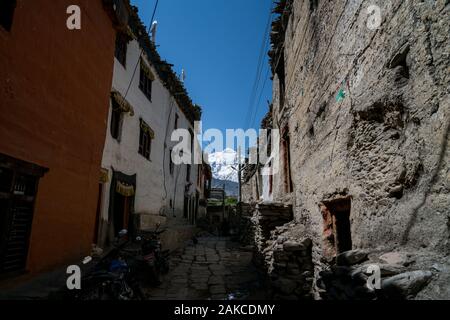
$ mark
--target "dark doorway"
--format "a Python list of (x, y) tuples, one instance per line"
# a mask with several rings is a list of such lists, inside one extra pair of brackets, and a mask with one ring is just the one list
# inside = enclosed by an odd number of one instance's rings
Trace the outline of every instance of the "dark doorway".
[(336, 245), (337, 253), (339, 254), (343, 252), (348, 251), (352, 249), (351, 229), (350, 218), (350, 212), (351, 204), (349, 198), (341, 203), (336, 204), (336, 206), (332, 210), (332, 214), (334, 218), (335, 231), (336, 237)]
[(136, 175), (129, 176), (117, 171), (113, 170), (113, 176), (111, 184), (109, 206), (109, 215), (108, 220), (110, 225), (108, 233), (109, 241), (105, 244), (108, 245), (121, 230), (126, 229), (129, 231), (130, 236), (134, 236), (137, 231), (138, 226), (134, 214), (134, 205), (136, 189)]
[(117, 193), (114, 200), (114, 228), (116, 233), (117, 233), (124, 229), (129, 229), (130, 223), (130, 217), (131, 209), (130, 205), (131, 203), (130, 198)]
[(351, 199), (348, 197), (347, 197), (329, 201), (324, 201), (320, 206), (324, 221), (324, 228), (323, 235), (325, 243), (324, 244), (325, 253), (324, 254), (330, 258), (336, 255), (346, 251), (352, 250), (351, 227), (350, 217), (351, 209)]

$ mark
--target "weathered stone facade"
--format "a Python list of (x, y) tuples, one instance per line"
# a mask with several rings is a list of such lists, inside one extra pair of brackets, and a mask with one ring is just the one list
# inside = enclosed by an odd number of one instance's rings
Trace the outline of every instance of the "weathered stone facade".
[[(290, 228), (302, 227), (302, 238), (312, 239), (312, 257), (316, 280), (339, 253), (353, 249), (379, 250), (378, 253), (393, 251), (424, 252), (428, 255), (446, 256), (450, 253), (449, 138), (449, 38), (450, 10), (449, 1), (408, 1), (402, 0), (380, 1), (316, 1), (290, 0), (281, 2), (275, 11), (281, 16), (273, 23), (271, 61), (274, 74), (272, 119), (274, 128), (280, 130), (282, 138), (280, 149), (280, 173), (273, 176), (273, 196), (275, 201), (292, 204), (295, 223)], [(377, 5), (381, 10), (381, 26), (370, 29), (373, 17), (369, 5)], [(436, 272), (431, 285), (440, 286), (444, 283), (443, 273)], [(422, 268), (431, 268), (431, 264), (416, 263)]]

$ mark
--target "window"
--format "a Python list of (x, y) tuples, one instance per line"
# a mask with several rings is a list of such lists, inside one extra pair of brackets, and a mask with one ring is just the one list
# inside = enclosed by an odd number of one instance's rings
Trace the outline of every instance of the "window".
[(0, 24), (5, 30), (10, 31), (12, 26), (14, 13), (16, 5), (16, 0), (3, 0), (1, 1), (0, 2)]
[(24, 271), (26, 266), (32, 224), (34, 211), (34, 205), (37, 192), (39, 179), (44, 175), (47, 170), (34, 164), (12, 158), (8, 156), (0, 154), (0, 262), (0, 275)]
[(112, 106), (111, 123), (110, 127), (111, 131), (111, 135), (115, 140), (120, 141), (122, 125), (123, 117), (123, 112), (118, 104), (115, 100), (112, 100)]
[(151, 142), (154, 137), (154, 134), (151, 128), (141, 119), (140, 122), (140, 128), (139, 149), (139, 154), (140, 154), (148, 160), (150, 160), (151, 150)]
[(126, 67), (127, 48), (128, 46), (129, 36), (122, 32), (118, 32), (116, 36), (115, 56), (120, 63), (125, 67)]
[(139, 87), (146, 97), (151, 101), (152, 99), (152, 83), (154, 78), (151, 74), (150, 68), (146, 66), (144, 62), (141, 61), (140, 78), (140, 80)]

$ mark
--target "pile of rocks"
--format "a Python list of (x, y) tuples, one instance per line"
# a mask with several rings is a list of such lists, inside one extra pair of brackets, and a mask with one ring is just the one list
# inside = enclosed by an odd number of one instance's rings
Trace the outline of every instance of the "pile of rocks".
[(241, 216), (246, 217), (252, 216), (256, 205), (254, 204), (244, 203), (242, 202), (238, 204), (238, 212), (239, 212)]
[(270, 239), (271, 233), (276, 227), (281, 226), (293, 220), (292, 206), (281, 203), (267, 202), (257, 204), (252, 220), (254, 227), (254, 240), (257, 251), (260, 255), (256, 260), (264, 260), (261, 255), (266, 246), (266, 242)]
[(292, 226), (296, 223), (292, 223), (276, 228), (272, 233), (271, 239), (267, 242), (267, 246), (263, 251), (266, 268), (271, 281), (271, 285), (274, 299), (291, 300), (308, 299), (312, 299), (312, 287), (314, 279), (314, 269), (312, 261), (312, 242), (310, 238), (306, 238), (287, 232), (287, 230), (298, 230), (299, 226)]
[(249, 246), (254, 244), (254, 226), (252, 220), (253, 213), (255, 209), (254, 205), (243, 203), (239, 203), (237, 212), (238, 210), (239, 221), (238, 230), (239, 242), (244, 246)]
[(352, 250), (341, 254), (336, 257), (335, 265), (331, 266), (326, 270), (320, 272), (317, 283), (322, 298), (328, 300), (365, 300), (388, 299), (411, 299), (427, 285), (431, 279), (433, 275), (430, 271), (416, 270), (410, 270), (410, 264), (406, 259), (401, 263), (393, 262), (389, 261), (390, 257), (398, 253), (390, 253), (382, 255), (373, 255), (370, 259), (368, 252), (361, 250)]

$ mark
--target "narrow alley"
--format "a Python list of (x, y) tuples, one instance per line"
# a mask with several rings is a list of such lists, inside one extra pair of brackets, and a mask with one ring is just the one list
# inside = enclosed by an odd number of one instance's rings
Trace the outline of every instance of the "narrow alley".
[(164, 278), (161, 285), (157, 288), (147, 289), (146, 294), (150, 300), (226, 300), (265, 299), (264, 282), (253, 265), (252, 260), (253, 253), (241, 247), (236, 243), (225, 237), (204, 237), (199, 239), (197, 244), (192, 243), (185, 248), (175, 252), (171, 258), (171, 270)]
[[(137, 301), (153, 314), (164, 306), (174, 320), (188, 314), (173, 311), (183, 305), (244, 305), (263, 309), (266, 316), (280, 315), (279, 301), (303, 301), (290, 304), (295, 315), (309, 301), (450, 300), (450, 0), (334, 0), (161, 1), (157, 0), (0, 0), (0, 301)], [(330, 312), (335, 319), (335, 308), (313, 310)], [(127, 318), (132, 308), (122, 308)]]

